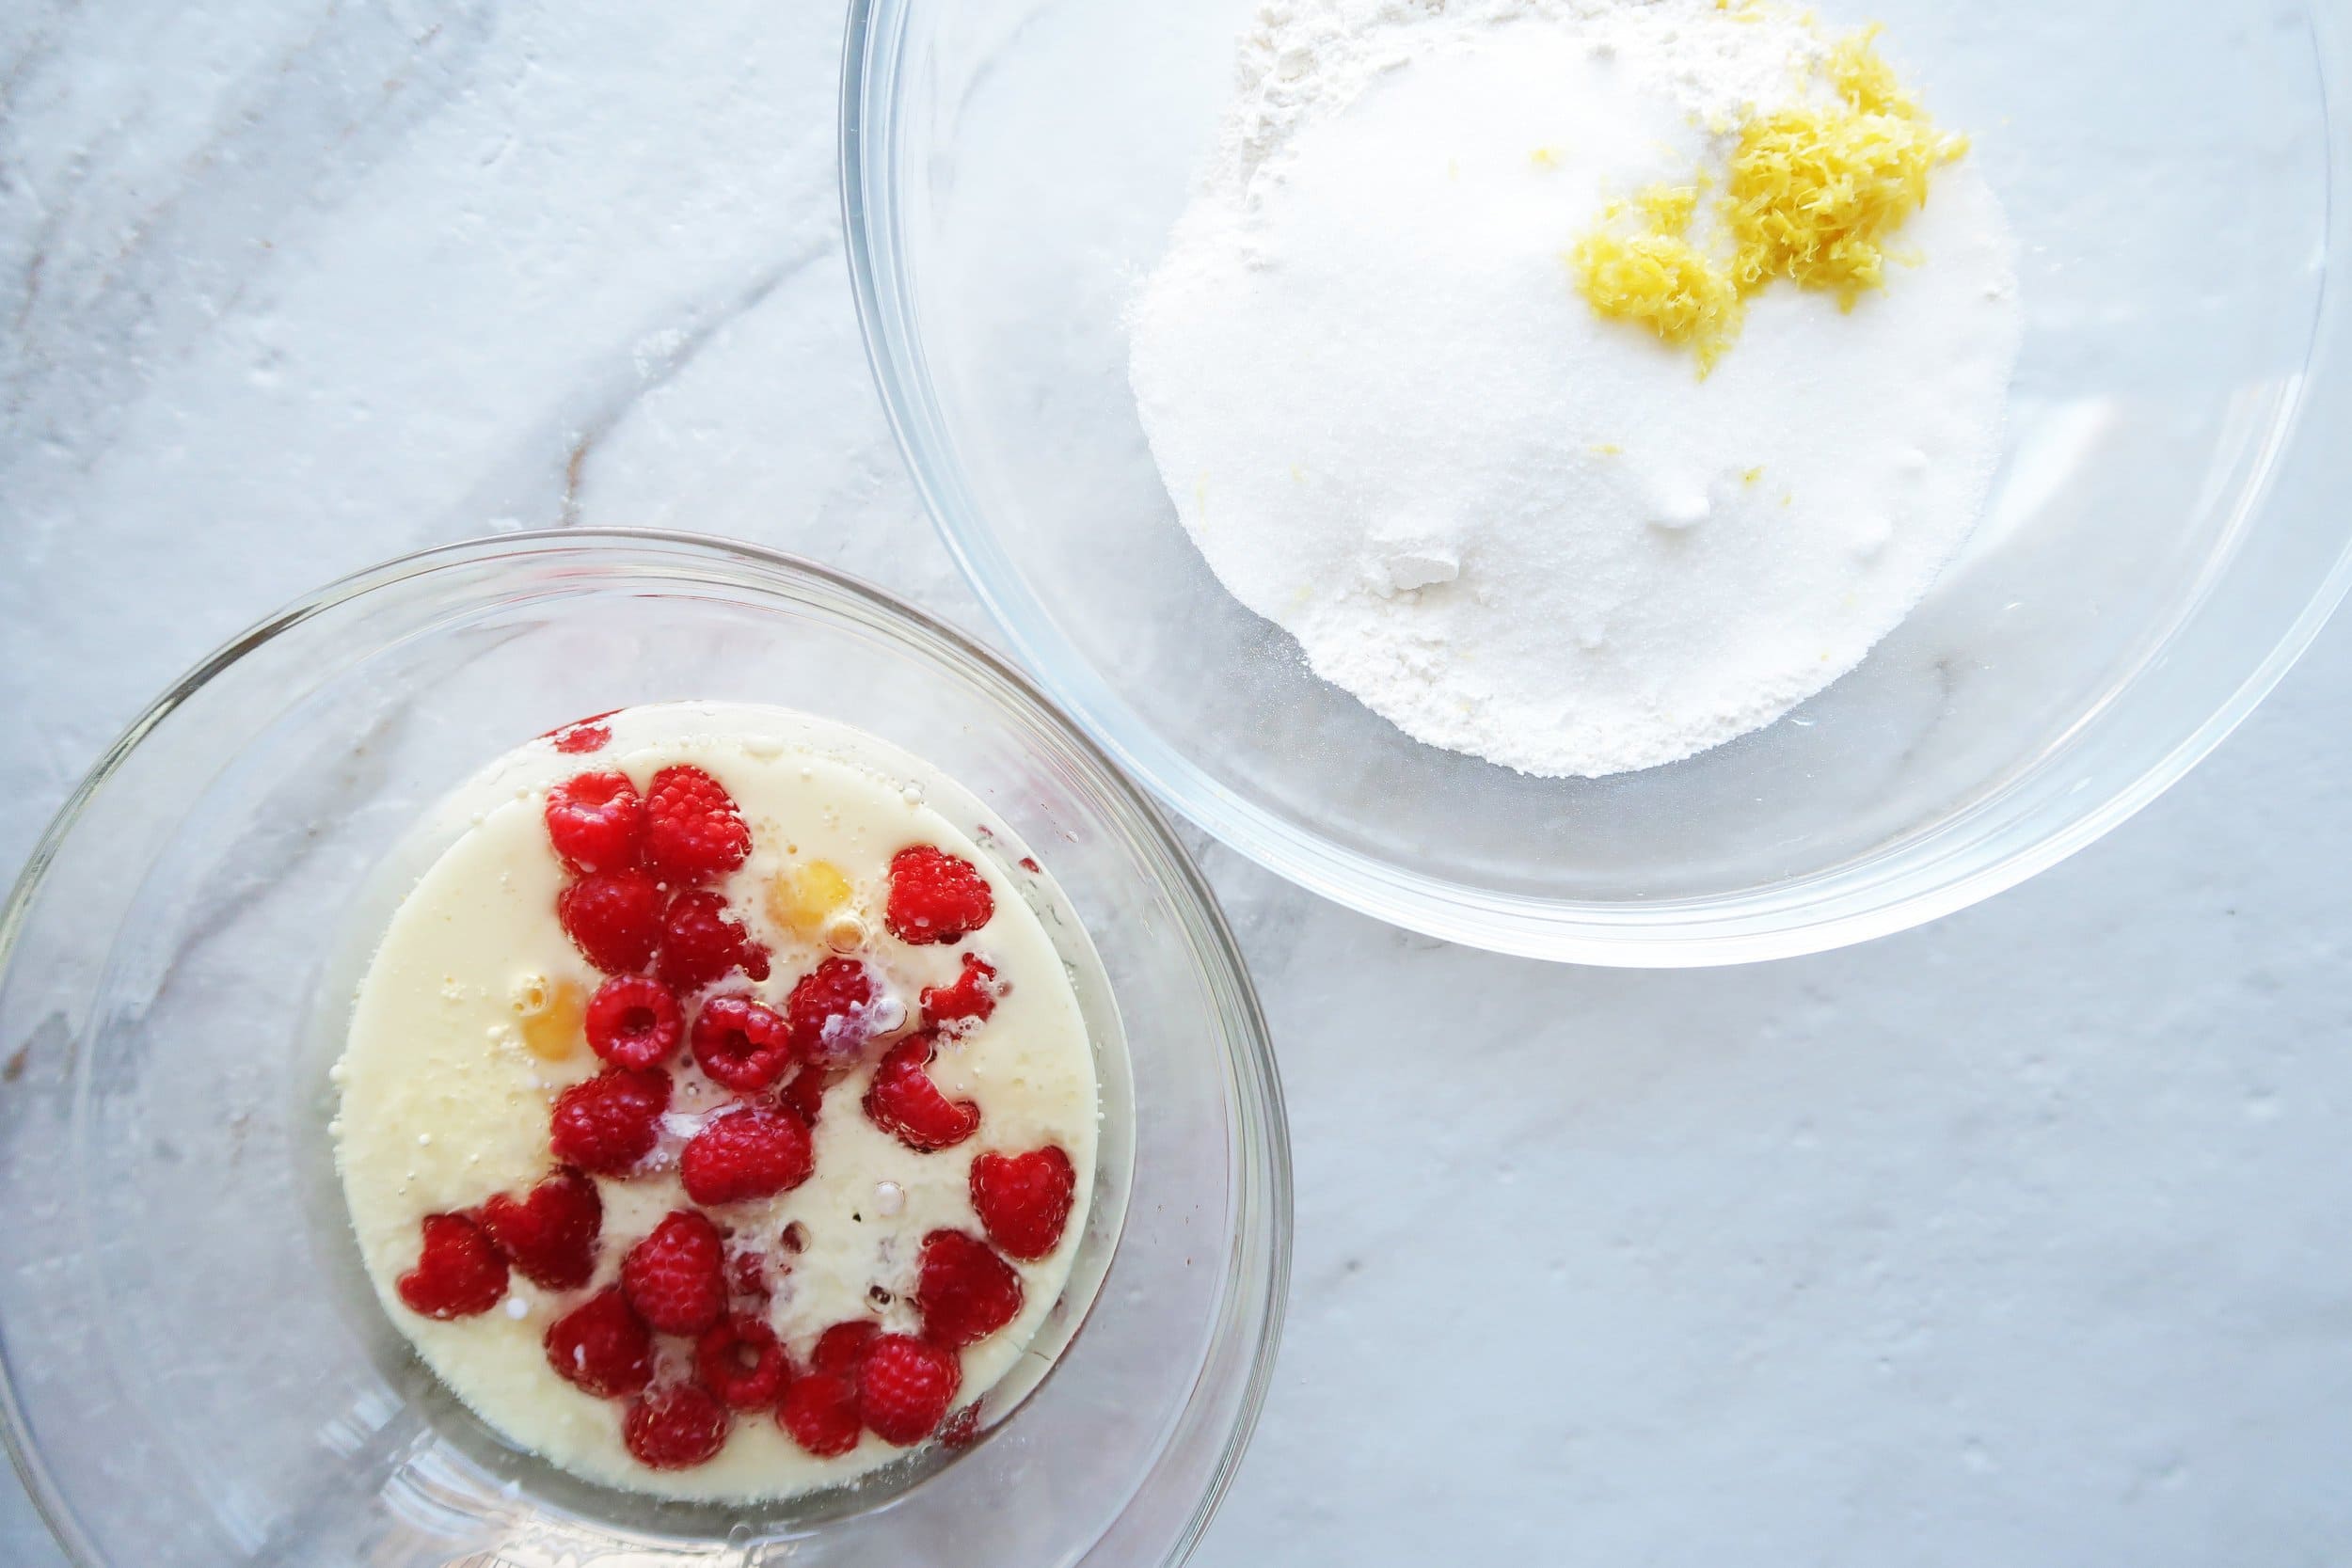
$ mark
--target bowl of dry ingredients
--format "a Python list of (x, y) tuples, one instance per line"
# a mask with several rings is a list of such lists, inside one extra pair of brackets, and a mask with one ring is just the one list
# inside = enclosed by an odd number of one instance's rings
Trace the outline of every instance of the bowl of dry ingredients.
[(2253, 0), (2000, 0), (1958, 10), (1918, 0), (1811, 12), (1770, 0), (1229, 0), (1171, 8), (1121, 0), (863, 0), (853, 8), (844, 113), (845, 193), (860, 305), (885, 400), (941, 531), (1025, 659), (1105, 747), (1202, 828), (1302, 884), (1396, 924), (1503, 951), (1615, 965), (1706, 964), (1815, 951), (1911, 926), (2007, 887), (2096, 838), (2187, 770), (2277, 682), (2352, 582), (2352, 519), (2329, 493), (2352, 404), (2352, 322), (2328, 300), (2352, 244), (2352, 124), (2327, 108), (2352, 92), (2352, 38), (2333, 7)]

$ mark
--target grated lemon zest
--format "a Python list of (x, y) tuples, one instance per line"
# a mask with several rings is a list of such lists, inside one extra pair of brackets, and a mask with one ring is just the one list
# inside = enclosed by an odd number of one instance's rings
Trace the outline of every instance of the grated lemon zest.
[[(1603, 207), (1597, 229), (1567, 253), (1580, 290), (1601, 317), (1642, 325), (1669, 345), (1692, 350), (1703, 377), (1738, 336), (1746, 300), (1778, 278), (1834, 294), (1849, 311), (1864, 293), (1884, 286), (1886, 263), (1918, 264), (1915, 250), (1889, 248), (1893, 236), (1927, 200), (1932, 170), (1965, 154), (1967, 138), (1939, 132), (1877, 51), (1875, 24), (1837, 40), (1818, 68), (1835, 101), (1751, 118), (1741, 126), (1717, 212), (1729, 260), (1702, 249), (1688, 238), (1708, 177), (1682, 185), (1660, 185)], [(1624, 222), (1639, 217), (1642, 232), (1621, 232)]]
[(1581, 292), (1600, 315), (1645, 325), (1665, 343), (1693, 349), (1704, 375), (1737, 335), (1743, 304), (1729, 276), (1689, 242), (1676, 235), (1653, 233), (1629, 237), (1606, 231), (1589, 235), (1567, 253)]

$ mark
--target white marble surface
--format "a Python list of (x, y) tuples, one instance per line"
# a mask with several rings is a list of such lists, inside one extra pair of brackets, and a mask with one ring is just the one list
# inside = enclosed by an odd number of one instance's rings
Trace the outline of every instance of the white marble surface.
[[(2106, 844), (1989, 907), (1861, 951), (1741, 972), (1659, 975), (1545, 968), (1428, 943), (1317, 903), (1212, 848), (1206, 855), (1270, 1005), (1291, 1097), (1299, 1187), (1295, 1305), (1275, 1395), (1201, 1563), (1442, 1561), (2281, 1565), (2343, 1561), (2352, 1541), (2352, 818), (2351, 627), (2340, 626), (2222, 756)], [(824, 0), (707, 0), (691, 8), (603, 3), (22, 0), (0, 10), (0, 868), (15, 865), (72, 781), (145, 698), (207, 647), (292, 594), (389, 553), (495, 526), (651, 522), (736, 534), (828, 558), (976, 625), (978, 615), (918, 513), (867, 386), (841, 259), (832, 167), (837, 14)], [(0, 1560), (42, 1568), (58, 1560), (12, 1487), (0, 1497)]]

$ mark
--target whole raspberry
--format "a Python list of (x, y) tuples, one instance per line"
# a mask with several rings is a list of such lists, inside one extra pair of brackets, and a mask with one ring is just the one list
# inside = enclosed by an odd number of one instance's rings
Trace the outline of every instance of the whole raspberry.
[(970, 953), (961, 956), (961, 969), (958, 978), (947, 986), (926, 988), (919, 993), (927, 1027), (961, 1026), (964, 1030), (987, 1020), (993, 1012), (1000, 990), (993, 967)]
[(727, 1302), (722, 1240), (711, 1221), (696, 1212), (680, 1210), (666, 1216), (652, 1232), (630, 1248), (623, 1260), (622, 1280), (629, 1304), (649, 1325), (660, 1332), (695, 1336), (718, 1323)]
[(872, 1320), (850, 1320), (832, 1325), (821, 1334), (811, 1353), (811, 1362), (816, 1370), (854, 1378), (863, 1361), (866, 1350), (881, 1330)]
[(644, 803), (629, 780), (618, 771), (585, 772), (554, 785), (548, 792), (544, 814), (551, 844), (564, 866), (575, 874), (627, 869), (635, 863), (644, 825)]
[(829, 1086), (825, 1071), (817, 1066), (809, 1065), (801, 1068), (777, 1092), (777, 1101), (799, 1114), (805, 1124), (813, 1128), (818, 1120), (824, 1094)]
[(595, 1182), (578, 1170), (564, 1168), (544, 1179), (521, 1200), (501, 1193), (484, 1202), (479, 1220), (492, 1241), (524, 1277), (550, 1291), (571, 1291), (586, 1285), (595, 1273), (602, 1211), (601, 1197)]
[(641, 1069), (662, 1066), (674, 1053), (684, 1037), (683, 1018), (674, 994), (659, 981), (643, 975), (618, 975), (606, 980), (592, 997), (585, 1011), (584, 1033), (595, 1054), (617, 1067)]
[(642, 1391), (652, 1381), (655, 1360), (653, 1335), (628, 1305), (621, 1289), (613, 1287), (601, 1291), (550, 1325), (542, 1340), (549, 1365), (560, 1376), (596, 1398), (624, 1399)]
[(627, 869), (590, 873), (568, 884), (557, 895), (557, 914), (562, 927), (594, 966), (610, 974), (641, 971), (651, 958), (660, 933), (664, 899), (656, 881), (641, 871)]
[(921, 1441), (939, 1426), (961, 1383), (961, 1369), (954, 1352), (908, 1335), (879, 1335), (868, 1346), (859, 1372), (858, 1411), (863, 1423), (892, 1445), (907, 1447)]
[(754, 980), (765, 979), (771, 971), (767, 948), (749, 939), (742, 925), (728, 914), (725, 901), (715, 892), (697, 890), (682, 893), (671, 901), (662, 918), (656, 972), (663, 982), (680, 990), (691, 990), (714, 982), (738, 968)]
[(770, 1325), (761, 1318), (740, 1314), (723, 1320), (704, 1334), (696, 1345), (695, 1365), (698, 1380), (725, 1404), (740, 1411), (772, 1405), (782, 1397), (790, 1370), (789, 1358)]
[(744, 995), (723, 995), (705, 1003), (691, 1030), (691, 1048), (697, 1065), (715, 1082), (740, 1094), (756, 1094), (772, 1085), (791, 1061), (787, 1024), (780, 1015)]
[(710, 1119), (687, 1144), (680, 1158), (680, 1180), (689, 1197), (698, 1204), (711, 1206), (770, 1196), (793, 1189), (806, 1180), (814, 1165), (808, 1130), (796, 1114), (782, 1106), (745, 1105)]
[(793, 1379), (785, 1391), (778, 1412), (778, 1421), (802, 1449), (817, 1457), (834, 1457), (847, 1452), (857, 1445), (862, 1432), (857, 1383), (853, 1375), (817, 1370)]
[(929, 1035), (916, 1035), (890, 1051), (878, 1067), (862, 1103), (868, 1117), (878, 1126), (894, 1133), (903, 1145), (922, 1152), (946, 1148), (970, 1136), (980, 1125), (979, 1108), (971, 1101), (949, 1101), (924, 1070), (932, 1055), (933, 1042)]
[(920, 1252), (918, 1281), (913, 1301), (921, 1318), (924, 1337), (938, 1345), (956, 1348), (974, 1343), (1006, 1326), (1019, 1314), (1025, 1294), (1017, 1272), (979, 1239), (959, 1230), (936, 1229), (925, 1236)]
[(972, 1205), (989, 1239), (1009, 1257), (1028, 1260), (1043, 1259), (1057, 1247), (1074, 1202), (1075, 1172), (1068, 1155), (1056, 1145), (1014, 1155), (985, 1151), (974, 1160), (969, 1183)]
[(398, 1278), (395, 1289), (401, 1301), (413, 1311), (431, 1318), (449, 1320), (477, 1315), (491, 1309), (504, 1297), (508, 1281), (508, 1264), (475, 1220), (466, 1214), (436, 1213), (421, 1219), (421, 1253), (415, 1268)]
[(838, 957), (827, 958), (796, 983), (785, 1005), (793, 1049), (806, 1062), (844, 1066), (854, 1059), (873, 1031), (876, 989), (870, 970), (857, 959)]
[(600, 749), (611, 741), (611, 728), (599, 722), (620, 710), (614, 709), (589, 716), (548, 732), (546, 737), (551, 739), (557, 752), (566, 754), (591, 753)]
[(629, 1453), (651, 1469), (682, 1469), (699, 1465), (715, 1457), (724, 1446), (732, 1420), (726, 1409), (709, 1391), (692, 1383), (674, 1384), (642, 1396), (629, 1408), (623, 1419), (623, 1439)]
[(645, 859), (653, 870), (675, 886), (691, 886), (726, 874), (742, 864), (751, 849), (751, 834), (731, 797), (716, 779), (699, 768), (682, 765), (663, 768), (654, 776), (646, 793)]
[(953, 942), (986, 925), (993, 915), (993, 904), (991, 888), (972, 863), (925, 844), (902, 849), (891, 861), (885, 923), (892, 933), (910, 944), (922, 945)]
[(626, 1173), (653, 1150), (660, 1138), (660, 1118), (668, 1108), (672, 1085), (666, 1073), (612, 1068), (564, 1090), (556, 1097), (551, 1117), (550, 1145), (557, 1159), (592, 1174), (615, 1175)]

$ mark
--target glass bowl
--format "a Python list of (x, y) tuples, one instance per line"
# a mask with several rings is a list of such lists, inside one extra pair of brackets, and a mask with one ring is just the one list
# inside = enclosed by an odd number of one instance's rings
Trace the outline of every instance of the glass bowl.
[(2352, 328), (2329, 259), (2352, 254), (2352, 11), (2319, 0), (1876, 0), (1826, 20), (1886, 22), (1885, 47), (1947, 125), (1965, 130), (2018, 229), (2026, 330), (2003, 466), (1980, 527), (1923, 604), (1857, 671), (1769, 729), (1679, 764), (1598, 781), (1544, 781), (1416, 743), (1308, 672), (1292, 641), (1226, 594), (1189, 544), (1152, 466), (1126, 381), (1122, 310), (1162, 247), (1216, 129), (1252, 0), (855, 0), (845, 65), (844, 202), (869, 356), (918, 483), (949, 546), (1039, 678), (1116, 757), (1205, 830), (1302, 885), (1386, 920), (1461, 942), (1550, 958), (1647, 967), (1727, 962), (1815, 951), (1908, 927), (2010, 886), (2119, 824), (2209, 751), (2280, 678), (2352, 581), (2345, 432), (2352, 429)]
[[(1017, 673), (921, 613), (808, 562), (685, 536), (577, 531), (482, 540), (411, 557), (344, 580), (256, 626), (171, 689), (103, 759), (40, 842), (0, 922), (0, 1075), (7, 1083), (4, 1184), (15, 1265), (0, 1275), (8, 1438), (31, 1493), (75, 1560), (93, 1568), (470, 1565), (1175, 1562), (1191, 1545), (1230, 1478), (1263, 1398), (1287, 1284), (1290, 1207), (1286, 1135), (1270, 1049), (1251, 987), (1211, 895), (1152, 806)], [(431, 803), (520, 739), (600, 709), (687, 696), (785, 705), (859, 726), (930, 761), (985, 802), (1014, 844), (1033, 845), (1090, 936), (1129, 1044), (1124, 1064), (1104, 1060), (1105, 1160), (1073, 1284), (1044, 1333), (1068, 1344), (1048, 1376), (1015, 1376), (983, 1403), (980, 1442), (920, 1450), (867, 1483), (788, 1506), (671, 1505), (572, 1481), (501, 1442), (416, 1364), (364, 1283), (331, 1163), (328, 1080), (357, 974), (387, 913), (370, 882)], [(1108, 997), (1082, 996), (1103, 1039)]]

